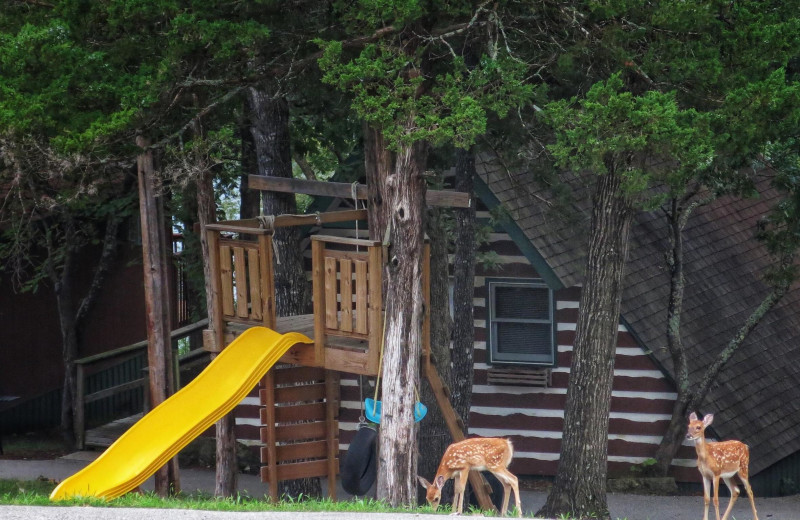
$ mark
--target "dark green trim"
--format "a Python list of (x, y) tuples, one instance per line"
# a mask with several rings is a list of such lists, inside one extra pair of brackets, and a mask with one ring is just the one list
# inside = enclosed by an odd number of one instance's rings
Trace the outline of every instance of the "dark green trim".
[[(517, 246), (539, 275), (547, 284), (549, 288), (555, 291), (566, 287), (550, 267), (544, 258), (526, 236), (522, 230), (513, 219), (507, 219), (499, 223), (499, 224)], [(501, 206), (501, 203), (483, 180), (479, 177), (475, 175), (474, 182), (474, 187), (475, 193), (488, 208), (491, 209)]]

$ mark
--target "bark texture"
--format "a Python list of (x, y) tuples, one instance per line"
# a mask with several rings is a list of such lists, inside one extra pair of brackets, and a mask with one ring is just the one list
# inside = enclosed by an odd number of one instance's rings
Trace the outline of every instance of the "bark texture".
[[(675, 200), (669, 213), (670, 227), (670, 250), (667, 257), (671, 275), (667, 329), (668, 346), (673, 361), (678, 396), (674, 404), (670, 423), (655, 453), (656, 462), (654, 472), (658, 475), (666, 475), (683, 442), (687, 417), (689, 413), (700, 409), (711, 387), (731, 357), (763, 318), (783, 297), (788, 291), (791, 285), (787, 280), (773, 286), (726, 346), (706, 369), (700, 381), (693, 386), (690, 384), (687, 354), (680, 338), (680, 327), (685, 287), (683, 271), (683, 231), (690, 215), (701, 202), (693, 202), (682, 207)], [(783, 258), (783, 268), (788, 260)]]
[[(445, 384), (452, 388), (452, 382), (450, 354), (450, 340), (452, 329), (452, 320), (450, 314), (448, 244), (448, 238), (442, 224), (442, 212), (437, 208), (428, 208), (425, 228), (430, 241), (431, 256), (430, 265), (430, 288), (431, 354), (440, 377)], [(421, 401), (429, 408), (425, 419), (419, 423), (418, 443), (419, 447), (418, 474), (432, 480), (444, 451), (451, 442), (451, 436), (441, 411), (436, 404), (435, 396), (425, 378), (420, 387)], [(443, 488), (442, 503), (452, 502), (452, 484)], [(417, 499), (420, 504), (425, 504), (425, 489), (421, 486), (417, 486)]]
[(424, 312), (421, 286), (425, 184), (423, 176), (427, 157), (427, 146), (423, 141), (408, 145), (402, 145), (396, 154), (394, 171), (387, 180), (384, 201), (389, 211), (391, 246), (389, 258), (386, 298), (386, 332), (382, 375), (383, 379), (377, 498), (394, 507), (416, 504), (417, 451), (413, 407), (415, 400), (414, 389), (419, 383), (419, 358), (421, 350), (421, 335)]
[[(452, 349), (453, 371), (452, 401), (455, 409), (463, 421), (465, 435), (468, 430), (474, 375), (474, 332), (473, 309), (476, 242), (475, 231), (475, 208), (474, 204), (469, 208), (454, 208), (455, 224), (455, 247), (453, 265), (453, 342)], [(474, 199), (475, 156), (473, 150), (458, 149), (456, 153), (455, 190), (470, 194), (470, 199)]]
[[(175, 388), (171, 342), (171, 323), (168, 259), (163, 204), (157, 192), (152, 150), (145, 150), (150, 143), (140, 135), (137, 139), (137, 145), (143, 149), (138, 158), (139, 198), (141, 222), (144, 277), (148, 338), (148, 354), (150, 394), (150, 405), (154, 408), (168, 398)], [(155, 492), (162, 496), (180, 492), (177, 456), (155, 473)]]
[[(291, 152), (289, 128), (289, 106), (285, 98), (274, 98), (262, 90), (250, 88), (247, 95), (251, 123), (250, 127), (259, 175), (292, 178)], [(275, 303), (277, 316), (288, 316), (312, 313), (311, 291), (305, 272), (298, 227), (277, 228), (273, 235), (273, 246), (275, 255)], [(292, 497), (322, 497), (320, 478), (307, 478), (281, 482), (278, 494)], [(293, 214), (297, 212), (294, 194), (263, 192), (262, 197), (263, 215)]]
[(589, 240), (585, 279), (581, 294), (565, 409), (564, 427), (559, 465), (553, 487), (537, 516), (554, 517), (565, 515), (576, 518), (610, 518), (606, 498), (608, 429), (615, 350), (618, 329), (623, 271), (627, 254), (632, 210), (629, 202), (621, 192), (619, 174), (611, 168), (607, 174), (598, 176), (594, 194), (592, 220)]

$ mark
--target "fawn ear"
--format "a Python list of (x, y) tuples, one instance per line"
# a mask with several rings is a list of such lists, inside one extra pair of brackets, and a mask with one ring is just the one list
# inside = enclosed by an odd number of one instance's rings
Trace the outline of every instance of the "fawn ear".
[(417, 476), (418, 479), (422, 487), (426, 488), (426, 489), (432, 486), (426, 479), (420, 476)]
[(689, 416), (689, 420), (691, 421), (695, 421), (698, 420), (697, 414), (694, 412), (692, 412)]
[(713, 414), (708, 414), (704, 416), (703, 421), (704, 426), (708, 426), (709, 425), (713, 422), (713, 418), (714, 418)]
[(442, 489), (443, 486), (445, 482), (445, 480), (444, 476), (440, 475), (441, 476), (436, 477), (435, 482), (437, 488)]

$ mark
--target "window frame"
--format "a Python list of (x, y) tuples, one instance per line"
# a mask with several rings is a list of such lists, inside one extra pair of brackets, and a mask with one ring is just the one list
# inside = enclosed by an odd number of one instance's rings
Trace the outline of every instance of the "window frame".
[[(556, 323), (555, 318), (555, 300), (553, 291), (541, 278), (523, 279), (492, 278), (486, 279), (487, 295), (487, 321), (486, 325), (488, 342), (487, 349), (489, 356), (489, 363), (493, 365), (519, 365), (543, 367), (555, 367), (557, 363)], [(499, 354), (498, 349), (497, 330), (496, 323), (530, 323), (547, 324), (550, 328), (550, 361), (532, 360), (533, 354)], [(496, 307), (496, 288), (501, 287), (521, 287), (535, 289), (546, 289), (549, 306), (548, 319), (519, 319), (499, 318), (495, 317)]]

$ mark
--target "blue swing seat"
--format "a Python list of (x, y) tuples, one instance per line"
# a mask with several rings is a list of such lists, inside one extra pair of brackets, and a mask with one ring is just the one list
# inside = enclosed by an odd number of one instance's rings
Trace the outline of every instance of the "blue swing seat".
[[(365, 415), (368, 420), (379, 425), (380, 422), (382, 405), (380, 401), (376, 401), (368, 397), (365, 401)], [(414, 406), (414, 416), (415, 422), (419, 422), (423, 418), (424, 418), (427, 412), (427, 407), (420, 402), (416, 402)]]

